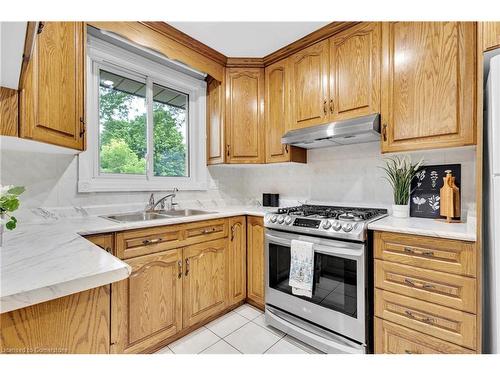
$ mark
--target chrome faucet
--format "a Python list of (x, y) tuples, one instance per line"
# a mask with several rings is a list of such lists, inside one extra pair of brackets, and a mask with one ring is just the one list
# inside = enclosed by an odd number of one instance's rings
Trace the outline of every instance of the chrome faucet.
[(176, 194), (179, 190), (176, 188), (174, 188), (171, 193), (161, 198), (157, 201), (155, 203), (154, 195), (153, 193), (151, 194), (147, 205), (145, 210), (148, 211), (154, 211), (158, 205), (160, 205), (160, 209), (164, 210), (165, 208), (165, 202), (167, 198), (170, 198), (170, 203), (168, 209), (169, 210), (171, 210), (175, 208), (173, 207), (179, 204), (173, 201), (176, 195)]

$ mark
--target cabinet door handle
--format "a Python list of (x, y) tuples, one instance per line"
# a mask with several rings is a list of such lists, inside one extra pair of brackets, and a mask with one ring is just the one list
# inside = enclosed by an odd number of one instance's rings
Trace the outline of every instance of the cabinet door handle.
[(332, 99), (330, 99), (330, 111), (333, 115), (334, 111), (334, 100)]
[(323, 103), (323, 108), (325, 116), (328, 112), (327, 109), (327, 100), (325, 99)]
[(185, 259), (186, 267), (185, 276), (188, 276), (189, 272), (189, 267), (190, 263), (188, 258)]
[(182, 276), (182, 260), (178, 260), (178, 278), (179, 280)]
[(383, 140), (386, 141), (387, 141), (387, 124), (383, 124), (382, 129)]
[(230, 144), (226, 145), (226, 150), (228, 158), (230, 155), (230, 145), (228, 145)]
[(112, 251), (111, 247), (106, 247), (105, 250), (106, 251), (109, 253), (112, 253)]
[(155, 239), (147, 239), (142, 241), (143, 244), (146, 245), (157, 243), (163, 240), (161, 239), (163, 238), (157, 238)]
[(40, 21), (38, 25), (37, 34), (41, 34), (45, 25), (45, 22), (41, 21)]
[(288, 153), (288, 144), (285, 144), (285, 153)]
[(404, 247), (404, 251), (407, 253), (413, 254), (416, 252), (410, 247)]
[(405, 349), (405, 353), (408, 354), (413, 354), (413, 352), (411, 350)]
[(236, 228), (235, 229), (235, 224), (233, 224), (231, 228), (231, 242), (233, 241), (235, 236), (235, 232)]

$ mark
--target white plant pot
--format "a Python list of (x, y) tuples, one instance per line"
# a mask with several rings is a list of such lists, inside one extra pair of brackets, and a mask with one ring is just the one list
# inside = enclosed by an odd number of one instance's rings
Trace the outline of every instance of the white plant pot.
[(409, 204), (405, 205), (397, 205), (393, 204), (392, 207), (392, 215), (393, 217), (402, 218), (408, 218), (409, 216)]

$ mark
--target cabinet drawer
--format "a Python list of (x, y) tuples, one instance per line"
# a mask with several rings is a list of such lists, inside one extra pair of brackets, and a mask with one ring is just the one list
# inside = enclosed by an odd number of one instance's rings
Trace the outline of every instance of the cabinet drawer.
[(380, 260), (375, 259), (375, 286), (381, 289), (398, 293), (404, 295), (450, 307), (467, 312), (476, 313), (476, 280), (472, 278), (449, 274)]
[(456, 310), (378, 289), (375, 289), (375, 315), (384, 319), (432, 336), (472, 349), (476, 349), (476, 316), (472, 314)]
[(228, 219), (219, 219), (216, 220), (197, 222), (186, 224), (184, 227), (184, 236), (185, 240), (184, 245), (189, 245), (202, 242), (223, 238), (228, 236)]
[(383, 232), (375, 232), (375, 246), (374, 257), (379, 259), (445, 272), (474, 277), (476, 274), (476, 260), (475, 243), (471, 242), (460, 241), (393, 233)]
[(180, 247), (182, 243), (182, 225), (173, 225), (169, 226), (159, 227), (154, 228), (134, 230), (116, 233), (116, 252), (118, 257), (122, 259), (126, 259), (142, 255), (149, 254)]
[(453, 344), (424, 334), (375, 317), (375, 353), (378, 354), (465, 354), (473, 354), (476, 352)]

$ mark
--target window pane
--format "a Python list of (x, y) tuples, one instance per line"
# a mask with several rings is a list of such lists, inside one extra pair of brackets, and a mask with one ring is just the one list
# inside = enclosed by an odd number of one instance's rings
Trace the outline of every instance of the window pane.
[(100, 173), (127, 174), (133, 174), (146, 175), (146, 154), (147, 150), (146, 133), (146, 118), (145, 83), (136, 81), (104, 70), (100, 70), (99, 103), (99, 141), (100, 147), (99, 151)]
[(172, 89), (154, 83), (153, 88), (154, 146), (154, 176), (185, 177), (189, 176), (188, 149), (188, 95)]

